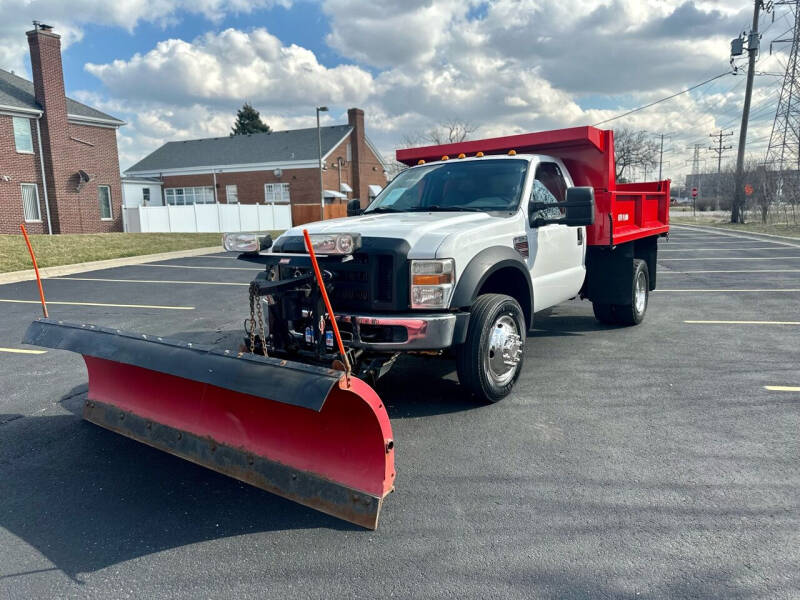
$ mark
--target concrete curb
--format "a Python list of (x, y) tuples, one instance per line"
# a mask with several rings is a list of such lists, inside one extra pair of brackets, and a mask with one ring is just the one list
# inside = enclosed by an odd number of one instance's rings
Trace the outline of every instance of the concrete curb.
[[(725, 227), (707, 227), (695, 225), (675, 224), (671, 227), (682, 228), (732, 237), (738, 237), (758, 241), (767, 241), (778, 244), (794, 247), (800, 247), (800, 238), (796, 238), (763, 233), (742, 231)], [(785, 242), (775, 240), (786, 240)], [(771, 240), (764, 238), (772, 238)]]
[[(205, 255), (225, 251), (221, 246), (217, 246), (160, 253), (94, 261), (74, 264), (49, 267), (39, 269), (42, 279), (122, 266), (143, 264), (153, 262), (171, 259)], [(10, 283), (32, 280), (36, 279), (34, 269), (29, 270), (0, 273), (0, 285)]]

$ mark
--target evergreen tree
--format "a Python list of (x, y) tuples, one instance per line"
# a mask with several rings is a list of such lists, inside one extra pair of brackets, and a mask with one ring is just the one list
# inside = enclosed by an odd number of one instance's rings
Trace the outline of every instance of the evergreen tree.
[(261, 120), (260, 113), (256, 110), (247, 102), (237, 112), (237, 117), (231, 132), (230, 136), (257, 133), (266, 133), (271, 131), (270, 127)]

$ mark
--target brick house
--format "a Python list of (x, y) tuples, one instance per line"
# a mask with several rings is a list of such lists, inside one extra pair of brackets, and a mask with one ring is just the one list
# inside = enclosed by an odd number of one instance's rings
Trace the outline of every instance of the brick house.
[(87, 233), (121, 231), (121, 186), (116, 131), (124, 122), (65, 96), (59, 36), (48, 27), (34, 23), (35, 29), (27, 33), (30, 51), (33, 82), (0, 68), (0, 234), (19, 233), (19, 225), (24, 222), (30, 233)]
[[(182, 141), (168, 142), (125, 171), (126, 177), (157, 178), (162, 182), (165, 204), (224, 203), (291, 203), (294, 224), (319, 219), (320, 194), (317, 128), (303, 129)], [(327, 203), (332, 209), (328, 216), (343, 216), (346, 201), (358, 198), (364, 207), (386, 183), (386, 167), (380, 155), (364, 133), (364, 111), (352, 107), (348, 112), (348, 124), (321, 127), (323, 166), (323, 186)]]

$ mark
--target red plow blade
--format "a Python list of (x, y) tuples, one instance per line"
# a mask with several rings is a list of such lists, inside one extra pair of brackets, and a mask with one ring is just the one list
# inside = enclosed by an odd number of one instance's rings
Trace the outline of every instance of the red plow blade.
[(89, 392), (83, 415), (88, 421), (299, 503), (368, 528), (376, 529), (383, 498), (394, 488), (394, 445), (388, 416), (380, 398), (367, 384), (351, 376), (349, 385), (341, 372), (277, 359), (244, 354), (92, 326), (61, 323), (42, 318), (30, 324), (24, 342), (83, 354), (89, 374)]

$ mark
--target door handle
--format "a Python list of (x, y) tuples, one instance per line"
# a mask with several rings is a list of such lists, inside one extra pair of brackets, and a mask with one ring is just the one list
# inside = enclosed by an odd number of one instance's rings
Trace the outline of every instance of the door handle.
[(579, 246), (583, 245), (583, 228), (579, 227), (578, 229), (577, 227), (577, 245)]

